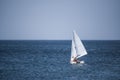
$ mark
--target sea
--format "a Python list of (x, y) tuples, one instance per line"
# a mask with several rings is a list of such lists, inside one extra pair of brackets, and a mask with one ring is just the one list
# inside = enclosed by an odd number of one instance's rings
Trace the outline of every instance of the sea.
[(84, 60), (86, 62), (83, 64), (70, 64), (71, 48), (71, 40), (0, 40), (0, 80), (120, 80), (120, 40), (82, 40), (83, 43), (88, 53), (88, 55), (86, 55), (80, 58), (80, 60)]

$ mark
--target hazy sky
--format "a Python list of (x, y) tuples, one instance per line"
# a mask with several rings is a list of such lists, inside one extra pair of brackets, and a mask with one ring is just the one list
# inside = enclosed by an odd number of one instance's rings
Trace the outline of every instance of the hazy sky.
[(72, 31), (76, 29), (76, 31), (80, 37), (80, 38), (85, 40), (88, 39), (98, 39), (96, 40), (103, 39), (119, 39), (120, 41), (120, 0), (0, 0), (0, 39), (38, 39), (36, 40), (44, 39), (42, 40), (49, 39), (71, 39), (72, 37)]

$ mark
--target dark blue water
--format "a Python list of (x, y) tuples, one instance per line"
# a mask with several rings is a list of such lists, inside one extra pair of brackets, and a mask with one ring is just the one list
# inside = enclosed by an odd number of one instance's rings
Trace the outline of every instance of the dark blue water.
[(71, 41), (46, 41), (33, 41), (28, 40), (24, 41), (0, 41), (0, 80), (120, 80), (120, 41), (83, 41), (88, 53), (89, 54), (81, 58), (82, 59), (86, 62), (85, 63), (84, 65), (76, 64), (78, 65), (72, 65), (69, 63), (70, 57), (71, 45)]

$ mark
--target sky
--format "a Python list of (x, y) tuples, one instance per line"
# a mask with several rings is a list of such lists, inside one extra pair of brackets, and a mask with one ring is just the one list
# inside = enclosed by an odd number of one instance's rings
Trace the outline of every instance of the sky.
[(72, 31), (75, 30), (78, 34), (81, 40), (120, 40), (120, 0), (0, 0), (0, 40), (68, 40), (72, 39)]

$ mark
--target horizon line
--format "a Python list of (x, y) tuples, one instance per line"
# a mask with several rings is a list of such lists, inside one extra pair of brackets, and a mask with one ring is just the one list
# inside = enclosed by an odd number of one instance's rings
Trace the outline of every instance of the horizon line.
[[(55, 41), (59, 40), (63, 41), (61, 40), (67, 40), (65, 41), (69, 40), (73, 40), (71, 39), (0, 39), (0, 41), (7, 40), (12, 40), (10, 41), (15, 40), (22, 40), (20, 41), (25, 40), (46, 40), (44, 41), (51, 40), (52, 41), (53, 40), (57, 40)], [(110, 40), (108, 41), (116, 40), (120, 40), (120, 39), (80, 39), (83, 40), (97, 40), (101, 41), (99, 40), (104, 41), (102, 40), (107, 41)]]

